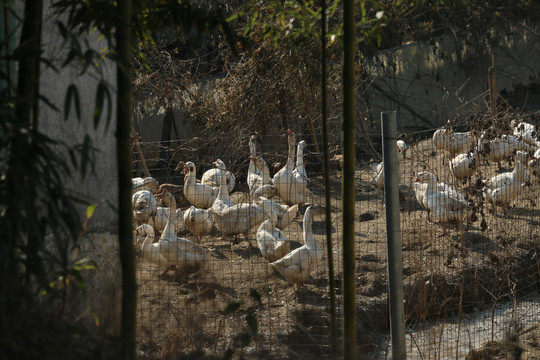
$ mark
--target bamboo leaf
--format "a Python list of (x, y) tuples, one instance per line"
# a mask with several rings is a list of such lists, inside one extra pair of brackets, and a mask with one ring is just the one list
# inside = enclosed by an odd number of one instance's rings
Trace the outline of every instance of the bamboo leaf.
[(70, 84), (67, 90), (66, 96), (64, 104), (64, 120), (67, 120), (69, 116), (72, 101), (76, 102), (75, 103), (75, 109), (78, 121), (79, 119), (79, 122), (81, 118), (80, 101), (79, 93), (77, 88), (74, 84)]
[(87, 219), (93, 218), (92, 217), (94, 212), (96, 207), (97, 207), (97, 203), (94, 203), (87, 207), (86, 215)]
[(89, 136), (90, 135), (85, 135), (84, 140), (81, 151), (81, 155), (80, 172), (82, 178), (86, 177), (86, 171), (87, 167), (90, 162), (90, 156), (91, 140)]
[(94, 114), (93, 118), (94, 128), (97, 129), (100, 120), (102, 115), (105, 101), (107, 105), (106, 126), (107, 129), (109, 125), (112, 113), (112, 101), (110, 93), (106, 84), (103, 80), (97, 85), (96, 96), (96, 100), (94, 110)]

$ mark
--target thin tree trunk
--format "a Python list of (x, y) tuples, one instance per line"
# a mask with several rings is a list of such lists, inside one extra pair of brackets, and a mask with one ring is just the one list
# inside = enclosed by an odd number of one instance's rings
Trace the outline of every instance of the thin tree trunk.
[(116, 41), (118, 54), (117, 75), (118, 98), (117, 103), (117, 153), (119, 188), (119, 218), (118, 231), (122, 272), (122, 303), (121, 326), (121, 359), (135, 359), (136, 298), (135, 256), (132, 237), (131, 180), (131, 140), (130, 136), (131, 122), (131, 75), (130, 61), (131, 55), (130, 34), (131, 0), (118, 0), (118, 20)]
[(356, 296), (355, 253), (355, 231), (354, 227), (355, 199), (354, 179), (355, 175), (355, 123), (356, 87), (354, 63), (356, 50), (355, 45), (355, 0), (344, 0), (344, 33), (343, 37), (344, 47), (343, 80), (343, 118), (342, 122), (343, 144), (343, 183), (342, 187), (343, 209), (343, 310), (343, 359), (356, 359)]
[[(323, 143), (324, 176), (325, 192), (326, 216), (325, 228), (326, 232), (327, 251), (328, 263), (328, 270), (330, 293), (330, 311), (331, 319), (330, 324), (331, 352), (333, 358), (338, 358), (336, 319), (336, 298), (335, 291), (334, 268), (332, 238), (331, 207), (330, 178), (328, 139), (327, 118), (327, 72), (326, 49), (326, 32), (327, 28), (326, 21), (326, 0), (321, 0), (321, 14), (322, 22), (321, 26), (322, 30), (321, 39), (321, 84), (322, 106), (322, 121)], [(310, 126), (313, 124), (310, 117)]]
[[(40, 65), (43, 2), (43, 0), (29, 0), (25, 3), (24, 18), (20, 40), (20, 51), (25, 54), (19, 61), (19, 67), (16, 97), (15, 115), (16, 127), (18, 131), (13, 140), (9, 156), (8, 190), (12, 201), (9, 205), (11, 214), (21, 214), (21, 216), (16, 216), (17, 222), (14, 226), (12, 234), (28, 234), (26, 241), (28, 248), (26, 255), (27, 269), (35, 268), (39, 261), (40, 244), (34, 233), (28, 230), (24, 217), (32, 219), (34, 215), (28, 212), (23, 213), (21, 206), (25, 207), (26, 211), (36, 208), (28, 203), (24, 204), (26, 200), (33, 203), (36, 198), (36, 190), (26, 172), (26, 167), (34, 167), (21, 160), (21, 156), (26, 156), (29, 161), (34, 161), (34, 157), (31, 156), (33, 148), (32, 143), (32, 133), (38, 131), (38, 120)], [(26, 281), (27, 285), (31, 283), (30, 271), (26, 271)]]

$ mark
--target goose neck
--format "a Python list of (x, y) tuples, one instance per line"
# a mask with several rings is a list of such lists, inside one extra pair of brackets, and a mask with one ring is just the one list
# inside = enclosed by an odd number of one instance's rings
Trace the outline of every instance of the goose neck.
[(168, 192), (164, 198), (164, 199), (166, 203), (169, 207), (169, 212), (170, 216), (167, 219), (167, 221), (162, 236), (164, 235), (168, 238), (173, 235), (175, 235), (176, 220), (175, 222), (171, 221), (171, 219), (176, 219), (176, 217), (172, 215), (176, 213), (176, 203), (175, 199), (173, 195), (169, 193)]
[(298, 145), (297, 149), (296, 162), (296, 167), (299, 168), (303, 168), (304, 164), (303, 153), (303, 149), (301, 145)]
[(287, 163), (287, 167), (294, 167), (295, 155), (295, 145), (293, 142), (289, 142), (288, 155)]
[(303, 226), (303, 236), (305, 245), (309, 248), (314, 248), (318, 245), (317, 244), (314, 237), (312, 229), (313, 214), (311, 208), (308, 208), (305, 213), (304, 215)]
[(218, 198), (222, 200), (227, 198), (229, 194), (228, 193), (227, 181), (225, 172), (222, 172), (221, 174), (220, 181), (220, 185), (218, 194)]

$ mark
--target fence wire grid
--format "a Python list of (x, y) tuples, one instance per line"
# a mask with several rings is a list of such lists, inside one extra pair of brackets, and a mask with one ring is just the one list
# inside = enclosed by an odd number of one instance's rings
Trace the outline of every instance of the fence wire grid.
[[(176, 269), (169, 266), (175, 262), (155, 255), (166, 223), (158, 218), (161, 214), (135, 217), (136, 226), (149, 222), (154, 225), (154, 232), (133, 231), (137, 251), (138, 303), (138, 355), (139, 359), (192, 358), (203, 355), (302, 359), (331, 358), (330, 337), (330, 297), (325, 219), (319, 212), (325, 205), (325, 185), (323, 175), (322, 143), (315, 144), (316, 137), (309, 132), (296, 134), (294, 150), (302, 139), (306, 142), (303, 158), (307, 175), (308, 196), (291, 211), (292, 199), (288, 204), (277, 194), (263, 193), (268, 199), (283, 207), (261, 206), (261, 200), (249, 192), (248, 179), (250, 152), (247, 138), (223, 138), (220, 147), (198, 146), (204, 139), (168, 142), (140, 142), (142, 153), (134, 149), (133, 177), (144, 177), (141, 154), (161, 189), (154, 188), (157, 208), (168, 206), (163, 195), (157, 195), (164, 188), (174, 195), (177, 209), (175, 235), (189, 241), (176, 245)], [(538, 201), (540, 172), (536, 169), (539, 143), (525, 141), (526, 133), (518, 133), (518, 124), (532, 120), (521, 115), (507, 114), (488, 122), (486, 116), (462, 123), (450, 123), (443, 131), (444, 141), (434, 141), (433, 134), (437, 129), (401, 134), (407, 150), (399, 153), (400, 207), (407, 356), (411, 359), (460, 359), (489, 341), (503, 341), (540, 321), (539, 281), (540, 211)], [(358, 153), (355, 177), (355, 196), (358, 345), (359, 359), (391, 359), (391, 344), (387, 306), (387, 278), (384, 191), (378, 184), (380, 153)], [(213, 226), (195, 236), (186, 223), (200, 220), (193, 215), (185, 215), (193, 204), (184, 195), (184, 166), (188, 161), (194, 164), (198, 182), (219, 157), (234, 176), (234, 187), (228, 195), (233, 204), (251, 204), (250, 212), (231, 212), (229, 224), (207, 212), (201, 219), (214, 219)], [(332, 138), (330, 145), (331, 238), (335, 273), (338, 337), (341, 338), (342, 202), (339, 138)], [(311, 248), (311, 262), (303, 259), (302, 266), (314, 265), (300, 284), (290, 282), (273, 262), (288, 252), (304, 247), (305, 237), (318, 243), (316, 249)], [(287, 136), (281, 133), (255, 138), (256, 154), (265, 160), (271, 177), (287, 163)], [(268, 233), (276, 235), (277, 222), (294, 215), (280, 223), (284, 251), (264, 256), (261, 251), (262, 221), (271, 218)], [(245, 217), (262, 219), (251, 225), (249, 231), (223, 230), (232, 223), (246, 222)], [(456, 149), (448, 146), (456, 138), (465, 139), (465, 145)], [(457, 159), (467, 164), (459, 170), (467, 175), (458, 174)], [(222, 189), (232, 184), (230, 179), (223, 183)], [(368, 137), (380, 138), (380, 134), (364, 134)], [(271, 213), (282, 208), (277, 218)]]

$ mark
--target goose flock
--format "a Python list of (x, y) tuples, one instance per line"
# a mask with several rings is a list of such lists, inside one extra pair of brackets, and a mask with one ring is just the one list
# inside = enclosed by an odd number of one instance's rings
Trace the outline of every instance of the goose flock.
[[(315, 240), (311, 227), (313, 216), (321, 212), (318, 206), (309, 205), (311, 193), (308, 187), (308, 178), (304, 161), (304, 154), (307, 144), (303, 139), (296, 144), (296, 135), (290, 128), (287, 132), (288, 144), (287, 163), (271, 177), (268, 165), (257, 151), (254, 135), (249, 140), (249, 165), (246, 177), (249, 192), (248, 201), (235, 204), (230, 195), (236, 185), (236, 176), (226, 169), (226, 164), (218, 158), (214, 163), (215, 167), (205, 172), (199, 182), (195, 163), (191, 161), (179, 163), (176, 170), (182, 170), (184, 175), (183, 194), (190, 205), (187, 209), (177, 208), (176, 198), (169, 190), (174, 184), (163, 187), (153, 178), (133, 178), (133, 190), (132, 201), (136, 240), (141, 247), (144, 260), (163, 268), (163, 275), (173, 268), (177, 275), (185, 276), (203, 270), (212, 254), (212, 247), (201, 244), (203, 236), (217, 229), (224, 237), (232, 237), (231, 244), (238, 245), (240, 235), (250, 248), (254, 247), (250, 240), (250, 233), (255, 230), (255, 240), (261, 254), (282, 277), (298, 286), (308, 281), (311, 273), (322, 257), (322, 250)], [(291, 251), (290, 241), (282, 231), (292, 224), (299, 215), (299, 206), (308, 205), (304, 215), (303, 228), (303, 246)], [(194, 236), (194, 241), (177, 235), (184, 230)]]
[[(288, 145), (287, 162), (271, 176), (270, 168), (257, 148), (255, 135), (249, 138), (248, 168), (245, 179), (248, 190), (245, 201), (236, 203), (231, 196), (237, 183), (235, 176), (219, 158), (214, 163), (215, 167), (205, 172), (200, 180), (197, 179), (197, 169), (194, 161), (180, 162), (176, 169), (184, 172), (183, 195), (190, 205), (184, 209), (177, 208), (177, 201), (168, 189), (179, 185), (169, 184), (165, 187), (152, 178), (133, 178), (133, 218), (144, 259), (164, 268), (164, 272), (174, 269), (176, 273), (185, 275), (202, 270), (213, 252), (212, 247), (201, 243), (204, 236), (216, 230), (234, 246), (244, 242), (251, 248), (257, 248), (272, 268), (288, 281), (299, 286), (307, 282), (316, 265), (322, 260), (322, 250), (312, 234), (312, 218), (322, 213), (320, 207), (310, 203), (311, 195), (304, 159), (307, 143), (303, 140), (297, 142), (295, 133), (290, 128), (287, 132)], [(540, 141), (536, 140), (536, 126), (523, 122), (512, 123), (513, 134), (495, 136), (486, 131), (479, 134), (472, 132), (454, 132), (449, 126), (435, 131), (432, 138), (434, 147), (445, 152), (443, 163), (448, 164), (449, 172), (459, 185), (468, 183), (468, 187), (455, 188), (440, 180), (436, 173), (424, 169), (416, 175), (416, 181), (410, 185), (417, 201), (427, 211), (427, 221), (435, 223), (469, 224), (474, 218), (474, 197), (491, 204), (492, 213), (497, 216), (498, 208), (503, 208), (503, 215), (507, 215), (513, 201), (531, 176), (540, 177)], [(304, 205), (302, 247), (291, 250), (291, 241), (283, 231), (295, 221)], [(373, 184), (384, 194), (384, 162), (372, 164)], [(496, 163), (499, 169), (498, 174), (485, 179), (479, 169), (485, 163)], [(402, 139), (396, 142), (399, 163), (406, 160), (407, 145)], [(504, 172), (501, 162), (514, 159), (513, 169)], [(193, 241), (176, 235), (183, 231), (193, 236)]]
[[(435, 131), (432, 138), (435, 148), (442, 150), (451, 157), (448, 162), (450, 174), (460, 183), (469, 183), (462, 193), (445, 183), (439, 181), (436, 175), (427, 171), (423, 171), (417, 174), (416, 181), (412, 186), (417, 200), (427, 211), (429, 222), (463, 224), (472, 221), (473, 215), (474, 200), (485, 201), (491, 205), (491, 210), (494, 215), (498, 216), (498, 208), (502, 208), (505, 216), (511, 208), (511, 202), (518, 197), (529, 178), (529, 174), (539, 177), (540, 173), (537, 169), (539, 163), (537, 158), (540, 154), (540, 141), (536, 140), (536, 126), (523, 122), (512, 122), (513, 134), (492, 135), (488, 130), (477, 135), (473, 132), (454, 132), (451, 128), (447, 127)], [(496, 162), (499, 174), (489, 178), (484, 178), (479, 170), (482, 162), (487, 164)], [(501, 164), (505, 160), (514, 159), (514, 169), (505, 172)], [(472, 179), (476, 174), (477, 179), (472, 186)]]

